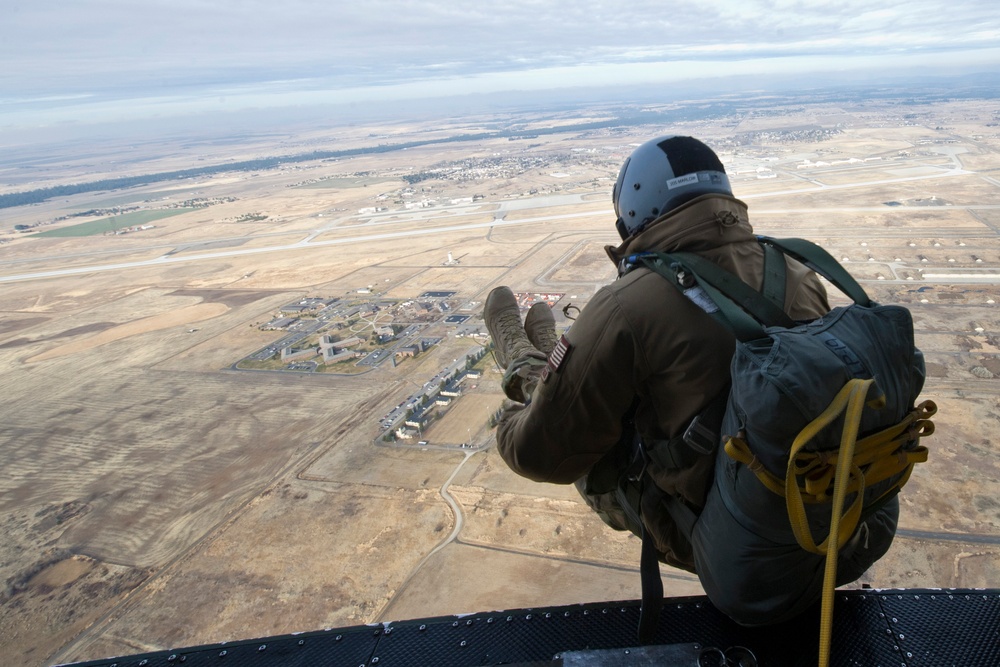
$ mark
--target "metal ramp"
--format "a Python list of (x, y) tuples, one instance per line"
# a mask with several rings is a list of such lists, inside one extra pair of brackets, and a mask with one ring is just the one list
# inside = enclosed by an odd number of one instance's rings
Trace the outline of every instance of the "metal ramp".
[[(818, 610), (784, 624), (765, 628), (745, 628), (735, 624), (712, 606), (705, 596), (666, 599), (654, 643), (636, 647), (639, 601), (630, 601), (489, 612), (332, 629), (75, 663), (76, 667), (422, 667), (434, 666), (477, 667), (488, 665), (557, 666), (653, 665), (694, 667), (815, 666), (818, 647)], [(831, 665), (869, 667), (1000, 667), (1000, 589), (908, 589), (837, 591)]]

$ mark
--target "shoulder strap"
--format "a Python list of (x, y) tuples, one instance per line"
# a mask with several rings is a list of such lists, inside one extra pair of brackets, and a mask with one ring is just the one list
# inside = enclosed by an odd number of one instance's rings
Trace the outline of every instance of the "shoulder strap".
[(761, 243), (764, 253), (764, 277), (761, 292), (767, 300), (783, 309), (786, 295), (786, 265), (784, 256), (778, 249), (768, 243)]
[(863, 306), (871, 306), (872, 302), (864, 290), (839, 262), (824, 249), (809, 241), (797, 238), (777, 239), (765, 236), (757, 236), (758, 240), (767, 247), (773, 247), (797, 260), (829, 281), (857, 304)]
[(696, 282), (719, 308), (718, 318), (733, 331), (740, 340), (752, 340), (764, 336), (764, 326), (780, 326), (788, 328), (795, 326), (794, 321), (778, 306), (734, 275), (716, 264), (694, 253), (681, 252), (677, 253), (644, 253), (637, 255), (633, 259), (665, 277), (682, 291), (694, 287)]

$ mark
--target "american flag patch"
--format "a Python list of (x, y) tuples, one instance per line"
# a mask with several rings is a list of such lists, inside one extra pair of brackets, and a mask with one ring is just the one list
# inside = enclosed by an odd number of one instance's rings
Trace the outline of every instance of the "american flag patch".
[(557, 372), (561, 366), (571, 348), (570, 344), (564, 334), (553, 349), (548, 358), (546, 367), (549, 372)]

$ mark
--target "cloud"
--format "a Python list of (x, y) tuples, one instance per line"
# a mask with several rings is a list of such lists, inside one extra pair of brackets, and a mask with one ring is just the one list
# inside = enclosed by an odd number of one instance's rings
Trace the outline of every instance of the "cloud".
[(0, 110), (14, 98), (92, 94), (117, 98), (185, 92), (215, 94), (226, 87), (295, 81), (300, 89), (351, 89), (465, 80), (479, 84), (511, 85), (519, 76), (541, 81), (540, 71), (560, 76), (558, 84), (601, 85), (603, 73), (613, 70), (666, 71), (672, 63), (729, 63), (775, 61), (776, 69), (813, 67), (821, 59), (891, 56), (936, 53), (944, 60), (957, 51), (991, 49), (1000, 42), (1000, 13), (987, 1), (955, 3), (942, 0), (820, 2), (805, 0), (717, 0), (712, 3), (663, 3), (650, 0), (553, 2), (538, 0), (367, 0), (363, 4), (320, 0), (142, 0), (51, 0), (45, 3), (9, 0), (0, 35)]

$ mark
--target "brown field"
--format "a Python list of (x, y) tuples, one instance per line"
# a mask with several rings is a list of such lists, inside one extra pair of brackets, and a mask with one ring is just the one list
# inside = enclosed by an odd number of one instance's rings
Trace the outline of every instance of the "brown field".
[(435, 444), (455, 445), (483, 440), (484, 433), (487, 429), (487, 421), (490, 415), (499, 408), (505, 398), (502, 393), (484, 394), (472, 389), (469, 394), (458, 399), (446, 411), (443, 416), (424, 431), (424, 439)]
[[(30, 666), (295, 631), (479, 610), (639, 597), (638, 539), (609, 529), (579, 500), (573, 487), (537, 484), (510, 473), (496, 452), (485, 419), (500, 403), (499, 375), (491, 368), (424, 433), (432, 445), (472, 442), (471, 450), (381, 443), (382, 417), (476, 344), (440, 318), (419, 333), (442, 341), (411, 359), (350, 375), (237, 371), (231, 365), (282, 335), (259, 330), (282, 306), (307, 296), (352, 298), (369, 285), (376, 298), (407, 300), (429, 290), (455, 291), (454, 312), (472, 315), (466, 326), (481, 326), (481, 303), (490, 288), (504, 283), (518, 291), (559, 293), (579, 307), (616, 274), (602, 247), (617, 241), (608, 197), (620, 164), (633, 144), (664, 130), (688, 131), (716, 143), (759, 232), (814, 238), (841, 259), (877, 300), (910, 306), (929, 372), (924, 395), (940, 405), (929, 462), (918, 467), (903, 494), (899, 537), (887, 556), (863, 578), (874, 586), (995, 586), (1000, 579), (1000, 503), (995, 498), (1000, 472), (993, 435), (1000, 424), (1000, 184), (1000, 142), (992, 122), (996, 101), (905, 107), (923, 123), (904, 122), (894, 105), (800, 105), (773, 116), (747, 116), (739, 131), (766, 130), (771, 141), (734, 148), (732, 127), (707, 120), (605, 133), (544, 135), (527, 148), (502, 140), (446, 144), (267, 171), (81, 195), (5, 211), (0, 231), (0, 426), (0, 649), (5, 663)], [(12, 232), (12, 224), (69, 225), (56, 217), (101, 206), (137, 204), (149, 199), (177, 204), (194, 195), (234, 199), (156, 222), (156, 228), (127, 235), (45, 239)], [(503, 152), (513, 173), (467, 181), (429, 180), (407, 193), (399, 175)], [(370, 132), (404, 139), (432, 128), (415, 125), (314, 130), (308, 145), (365, 146)], [(784, 128), (840, 125), (844, 131), (823, 142), (782, 140)], [(700, 592), (695, 576), (663, 567), (668, 595)], [(81, 163), (71, 157), (51, 171), (51, 184), (80, 181)], [(275, 148), (260, 140), (226, 146), (225, 156), (258, 155)], [(799, 170), (800, 163), (879, 157), (884, 161)], [(189, 167), (188, 159), (151, 144), (165, 154), (156, 169)], [(441, 120), (432, 130), (441, 137), (469, 130)], [(412, 195), (440, 202), (423, 209), (403, 209)], [(103, 149), (121, 166), (132, 154), (124, 147)], [(232, 222), (234, 216), (267, 213), (266, 221)], [(779, 177), (757, 180), (756, 166), (771, 168)], [(549, 161), (518, 172), (522, 157)], [(474, 205), (445, 203), (482, 194)], [(971, 173), (942, 176), (956, 165)], [(358, 214), (379, 205), (390, 211)]]
[(546, 276), (546, 280), (559, 284), (563, 283), (592, 285), (596, 283), (605, 284), (614, 279), (616, 270), (614, 265), (606, 254), (604, 247), (613, 243), (609, 240), (604, 243), (593, 241), (582, 241), (570, 248), (554, 270)]
[(217, 317), (226, 313), (229, 309), (222, 303), (200, 303), (119, 325), (94, 335), (72, 343), (59, 345), (50, 350), (26, 359), (28, 363), (47, 360), (69, 355), (75, 355), (97, 347), (130, 337), (174, 327), (188, 325)]

